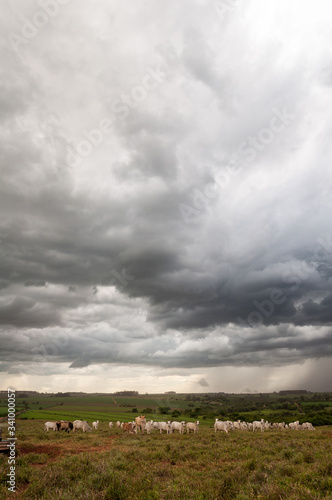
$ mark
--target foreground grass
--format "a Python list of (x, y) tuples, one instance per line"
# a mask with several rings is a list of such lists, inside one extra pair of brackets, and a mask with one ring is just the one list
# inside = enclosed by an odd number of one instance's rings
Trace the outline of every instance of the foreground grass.
[(332, 427), (320, 429), (314, 432), (293, 431), (257, 433), (233, 432), (228, 435), (214, 434), (213, 429), (201, 428), (198, 435), (161, 435), (157, 433), (149, 435), (124, 435), (118, 431), (109, 432), (105, 423), (97, 432), (88, 434), (76, 433), (72, 435), (63, 433), (43, 432), (41, 422), (21, 422), (17, 433), (19, 454), (16, 465), (17, 494), (9, 493), (5, 483), (8, 470), (7, 458), (0, 456), (0, 498), (45, 499), (215, 499), (235, 499), (239, 500), (254, 499), (332, 499), (332, 462), (331, 443)]

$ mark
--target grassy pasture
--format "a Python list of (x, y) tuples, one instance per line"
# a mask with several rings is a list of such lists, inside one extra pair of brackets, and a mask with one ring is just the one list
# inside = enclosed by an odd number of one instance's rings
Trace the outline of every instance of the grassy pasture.
[(117, 429), (109, 430), (106, 422), (101, 422), (98, 430), (84, 435), (81, 431), (69, 434), (62, 432), (43, 432), (43, 421), (33, 420), (19, 420), (17, 430), (17, 448), (16, 475), (17, 493), (8, 492), (6, 484), (8, 469), (7, 458), (0, 455), (0, 498), (25, 499), (182, 499), (234, 499), (238, 500), (255, 499), (275, 500), (280, 499), (300, 500), (305, 499), (332, 499), (332, 456), (331, 447), (332, 427), (322, 427), (314, 431), (268, 431), (264, 433), (234, 432), (227, 434), (215, 434), (208, 423), (200, 429), (198, 435), (161, 435), (156, 431), (150, 435), (128, 435)]

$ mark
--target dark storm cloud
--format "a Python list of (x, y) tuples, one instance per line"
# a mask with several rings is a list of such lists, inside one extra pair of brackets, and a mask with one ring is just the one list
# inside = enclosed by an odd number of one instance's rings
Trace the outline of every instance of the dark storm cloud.
[[(326, 68), (331, 64), (328, 48), (329, 32), (318, 12), (311, 26), (311, 4), (291, 10), (299, 29), (297, 39), (286, 17), (274, 2), (274, 7), (281, 17), (281, 32), (272, 36), (276, 21), (257, 19), (257, 11), (265, 8), (261, 2), (236, 8), (221, 20), (212, 4), (205, 8), (200, 2), (157, 7), (147, 0), (144, 9), (135, 7), (128, 13), (117, 3), (102, 2), (96, 11), (73, 2), (15, 51), (9, 41), (3, 53), (7, 68), (2, 90), (4, 122), (0, 134), (3, 143), (0, 230), (1, 250), (0, 312), (5, 346), (0, 355), (5, 362), (28, 362), (37, 355), (47, 362), (66, 363), (75, 369), (101, 363), (175, 367), (192, 367), (284, 365), (331, 355), (332, 309), (331, 283), (332, 247), (329, 216), (331, 210), (330, 143)], [(6, 10), (10, 32), (21, 32), (20, 20)], [(27, 18), (32, 20), (35, 6), (28, 3)], [(55, 342), (60, 333), (65, 332), (65, 342)], [(203, 387), (209, 386), (204, 377), (198, 383)], [(322, 32), (319, 36), (312, 26), (321, 26)], [(317, 42), (315, 52), (307, 52)]]
[(29, 287), (34, 286), (41, 287), (45, 287), (47, 283), (43, 280), (30, 280), (26, 282), (25, 281), (24, 286)]
[(15, 326), (21, 328), (29, 328), (31, 327), (44, 328), (53, 324), (59, 324), (60, 318), (57, 312), (53, 309), (51, 305), (45, 305), (23, 297), (16, 296), (6, 304), (0, 304), (0, 323), (3, 325)]

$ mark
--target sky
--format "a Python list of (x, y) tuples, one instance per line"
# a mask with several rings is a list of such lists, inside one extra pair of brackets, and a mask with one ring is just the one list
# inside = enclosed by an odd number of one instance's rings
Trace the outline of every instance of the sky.
[(101, 392), (136, 390), (141, 393), (186, 392), (270, 392), (288, 389), (332, 391), (332, 245), (331, 208), (332, 59), (331, 2), (327, 0), (281, 2), (277, 0), (204, 0), (122, 2), (118, 0), (81, 1), (77, 0), (5, 0), (0, 4), (1, 46), (0, 138), (1, 142), (0, 295), (0, 389), (13, 388), (46, 392), (70, 391)]

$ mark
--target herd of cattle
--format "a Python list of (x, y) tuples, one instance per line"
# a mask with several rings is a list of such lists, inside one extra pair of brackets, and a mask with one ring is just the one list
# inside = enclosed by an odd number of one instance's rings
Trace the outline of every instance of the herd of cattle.
[(239, 420), (235, 422), (229, 421), (220, 421), (217, 417), (214, 424), (214, 432), (223, 431), (227, 433), (231, 430), (254, 431), (259, 430), (262, 432), (269, 429), (284, 430), (288, 429), (295, 430), (316, 430), (310, 422), (306, 422), (301, 424), (297, 421), (287, 424), (283, 423), (270, 423), (262, 419), (259, 421), (255, 421), (251, 423), (242, 421)]
[[(197, 434), (199, 426), (199, 421), (193, 422), (179, 422), (175, 421), (161, 422), (147, 421), (144, 415), (136, 417), (134, 421), (125, 423), (118, 421), (115, 424), (117, 428), (121, 428), (124, 432), (133, 433), (145, 433), (150, 434), (152, 430), (159, 430), (160, 434), (164, 432), (171, 434), (177, 431), (182, 435), (185, 431), (188, 433), (192, 432)], [(262, 432), (271, 429), (284, 430), (288, 429), (295, 430), (315, 430), (312, 424), (307, 422), (301, 424), (297, 421), (287, 424), (283, 423), (270, 423), (264, 420), (264, 419), (250, 423), (242, 421), (222, 421), (216, 418), (214, 425), (214, 432), (219, 431), (227, 433), (231, 430), (252, 431), (260, 430)], [(46, 422), (44, 426), (45, 431), (51, 430), (55, 431), (64, 430), (65, 432), (74, 431), (80, 429), (84, 432), (89, 432), (93, 430), (97, 430), (99, 425), (99, 420), (93, 422), (91, 428), (87, 422), (88, 421), (76, 420), (74, 422), (64, 421), (50, 422)], [(113, 422), (109, 422), (109, 429), (112, 430), (113, 426)]]

